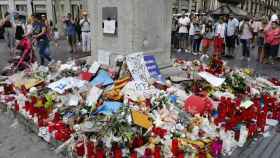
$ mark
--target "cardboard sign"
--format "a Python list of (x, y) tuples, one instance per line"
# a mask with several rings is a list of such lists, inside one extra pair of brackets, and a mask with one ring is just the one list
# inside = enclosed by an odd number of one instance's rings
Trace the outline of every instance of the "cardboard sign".
[(154, 56), (152, 55), (145, 55), (144, 58), (144, 60), (146, 64), (148, 70), (151, 76), (152, 77), (159, 81), (164, 82), (165, 82), (165, 78), (161, 75), (160, 70), (156, 62), (156, 60)]
[(150, 79), (150, 75), (148, 70), (146, 66), (146, 64), (144, 60), (143, 53), (134, 53), (136, 54), (131, 54), (127, 56), (126, 57), (126, 62), (129, 70), (134, 80), (137, 81), (148, 82)]
[(135, 124), (144, 128), (148, 129), (152, 127), (152, 122), (150, 121), (148, 116), (138, 111), (132, 111), (132, 116), (134, 124)]

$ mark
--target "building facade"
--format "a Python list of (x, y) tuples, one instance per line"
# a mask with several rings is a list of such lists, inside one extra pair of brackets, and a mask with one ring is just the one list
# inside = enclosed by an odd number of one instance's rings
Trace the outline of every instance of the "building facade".
[(87, 0), (0, 0), (0, 18), (3, 18), (5, 13), (8, 12), (19, 12), (28, 16), (34, 13), (46, 14), (50, 20), (54, 21), (56, 23), (58, 22), (60, 17), (65, 15), (68, 13), (73, 13), (71, 14), (75, 17), (79, 15), (81, 15), (80, 14), (82, 10), (86, 10), (87, 4)]
[[(279, 13), (280, 13), (280, 0), (240, 0), (241, 3), (237, 6), (244, 10), (248, 12), (249, 15), (254, 16), (270, 15), (275, 11)], [(183, 11), (190, 12), (205, 12), (216, 9), (222, 5), (224, 5), (218, 1), (220, 0), (173, 0), (173, 14), (180, 13)]]

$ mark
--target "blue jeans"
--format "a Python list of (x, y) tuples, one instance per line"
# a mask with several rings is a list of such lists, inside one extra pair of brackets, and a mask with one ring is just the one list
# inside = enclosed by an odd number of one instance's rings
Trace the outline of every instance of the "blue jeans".
[(195, 53), (199, 52), (200, 46), (200, 39), (193, 39), (193, 52), (197, 52)]
[(49, 41), (47, 40), (39, 40), (38, 43), (39, 52), (41, 63), (41, 65), (44, 65), (45, 64), (45, 60), (46, 58), (49, 62), (50, 61), (52, 60), (49, 55), (49, 50), (48, 52), (49, 48)]
[(250, 57), (250, 39), (240, 39), (240, 41), (242, 45), (242, 51), (243, 57)]

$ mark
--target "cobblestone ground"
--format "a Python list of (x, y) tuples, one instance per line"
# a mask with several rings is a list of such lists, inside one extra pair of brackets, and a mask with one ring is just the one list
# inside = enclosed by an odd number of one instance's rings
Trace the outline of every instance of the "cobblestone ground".
[[(0, 158), (60, 158), (60, 155), (55, 155), (52, 148), (46, 143), (35, 135), (31, 133), (11, 117), (5, 113), (0, 112)], [(271, 129), (269, 137), (259, 139), (256, 141), (254, 140), (248, 145), (235, 151), (231, 157), (232, 158), (279, 158), (280, 152), (280, 135), (275, 129)], [(250, 62), (244, 61), (239, 60), (240, 54), (240, 47), (236, 52), (236, 59), (232, 60), (228, 60), (228, 64), (237, 67), (249, 67), (255, 70), (260, 74), (270, 76), (280, 77), (280, 64), (272, 65), (264, 65), (258, 64), (255, 60), (256, 53), (253, 50), (252, 55), (252, 59)], [(60, 47), (57, 48), (53, 47), (51, 49), (52, 53), (52, 57), (56, 60), (61, 60), (65, 61), (67, 58), (71, 58), (72, 56), (68, 51), (67, 45), (65, 41), (59, 41)], [(1, 40), (0, 45), (0, 68), (7, 64), (7, 61), (9, 57), (5, 44)], [(193, 59), (198, 58), (187, 53), (173, 53), (172, 56), (187, 59)], [(168, 75), (169, 74), (176, 75), (176, 71), (169, 69), (171, 70), (164, 70), (164, 73)], [(85, 56), (84, 54), (76, 53), (80, 56)], [(181, 71), (177, 71), (179, 73)]]

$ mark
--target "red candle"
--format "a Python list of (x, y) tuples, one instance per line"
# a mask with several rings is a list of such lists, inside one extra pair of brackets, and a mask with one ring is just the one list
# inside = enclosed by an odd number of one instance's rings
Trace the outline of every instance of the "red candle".
[(160, 146), (156, 146), (155, 149), (154, 154), (154, 158), (161, 158), (161, 147)]

